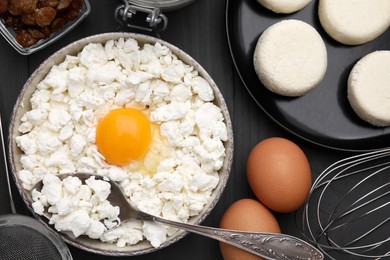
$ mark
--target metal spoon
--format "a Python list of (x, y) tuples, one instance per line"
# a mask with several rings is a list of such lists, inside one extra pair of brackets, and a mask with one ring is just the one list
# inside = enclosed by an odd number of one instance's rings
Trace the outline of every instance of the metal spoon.
[[(252, 253), (265, 259), (302, 260), (319, 260), (324, 259), (323, 254), (317, 249), (308, 243), (295, 237), (283, 234), (275, 233), (253, 232), (245, 232), (222, 229), (178, 222), (168, 220), (148, 214), (132, 207), (125, 196), (121, 188), (113, 181), (107, 180), (101, 176), (83, 173), (77, 173), (73, 174), (65, 174), (57, 175), (61, 180), (69, 176), (77, 177), (83, 182), (93, 175), (96, 179), (100, 179), (108, 181), (111, 185), (111, 192), (108, 198), (111, 204), (120, 208), (119, 218), (123, 221), (130, 219), (136, 219), (146, 221), (152, 221), (181, 229), (221, 241)], [(42, 180), (34, 186), (32, 190), (40, 191), (43, 185)], [(46, 212), (46, 218), (50, 214)]]

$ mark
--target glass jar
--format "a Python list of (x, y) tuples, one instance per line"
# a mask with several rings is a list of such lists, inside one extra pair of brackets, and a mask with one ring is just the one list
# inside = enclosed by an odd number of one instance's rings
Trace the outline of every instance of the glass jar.
[(127, 1), (136, 5), (148, 8), (159, 8), (162, 10), (166, 11), (170, 11), (178, 9), (183, 7), (189, 4), (195, 0), (129, 0)]
[[(118, 22), (127, 27), (150, 31), (163, 31), (167, 26), (168, 20), (166, 16), (161, 11), (172, 11), (183, 7), (189, 4), (195, 0), (123, 0), (123, 4), (117, 7), (115, 12), (115, 16)], [(146, 20), (147, 26), (137, 24), (131, 19), (139, 12), (147, 14)]]
[(58, 30), (51, 33), (47, 38), (41, 39), (37, 42), (29, 46), (22, 46), (17, 40), (17, 34), (16, 30), (8, 26), (6, 21), (5, 21), (4, 17), (0, 16), (0, 33), (10, 44), (16, 51), (23, 55), (28, 55), (40, 50), (56, 41), (69, 32), (85, 19), (91, 11), (91, 7), (88, 0), (83, 0), (83, 4), (78, 12), (76, 17), (72, 20), (68, 22), (62, 27)]

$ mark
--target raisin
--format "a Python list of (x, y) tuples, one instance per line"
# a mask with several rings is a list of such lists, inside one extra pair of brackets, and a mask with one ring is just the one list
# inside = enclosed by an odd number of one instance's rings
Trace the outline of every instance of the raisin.
[(29, 28), (28, 31), (29, 34), (34, 38), (39, 40), (42, 39), (43, 39), (48, 37), (42, 32), (38, 30), (33, 28)]
[(8, 11), (9, 1), (7, 0), (0, 0), (0, 14), (4, 14)]
[(38, 8), (47, 7), (49, 7), (56, 8), (59, 3), (59, 0), (39, 0), (38, 4)]
[(31, 34), (24, 30), (20, 31), (16, 34), (16, 39), (18, 43), (24, 47), (28, 47), (34, 45), (36, 42), (37, 44), (38, 39), (34, 38)]
[(56, 16), (57, 13), (55, 9), (51, 7), (42, 7), (44, 8), (36, 9), (35, 11), (36, 19), (36, 23), (37, 25), (42, 27), (50, 25)]
[(19, 17), (21, 17), (21, 22), (25, 24), (26, 25), (34, 25), (36, 24), (36, 20), (35, 13), (29, 13), (27, 14), (23, 14)]
[(66, 11), (61, 13), (61, 17), (67, 22), (75, 19), (78, 17), (78, 11), (70, 9)]
[(20, 16), (17, 16), (9, 15), (4, 19), (6, 27), (10, 27), (16, 29), (24, 27), (24, 25), (21, 21)]
[(56, 9), (59, 12), (63, 11), (68, 8), (70, 4), (73, 1), (71, 0), (59, 0), (59, 3)]
[(65, 19), (62, 18), (62, 17), (58, 17), (51, 23), (50, 28), (51, 32), (55, 32), (62, 28), (65, 24), (66, 23)]
[(73, 0), (71, 4), (71, 8), (74, 10), (77, 10), (78, 11), (82, 8), (83, 4), (83, 0)]
[(13, 15), (19, 15), (23, 13), (23, 9), (21, 7), (21, 1), (19, 0), (9, 0), (9, 4), (8, 9), (9, 13), (11, 13)]
[(22, 9), (22, 13), (26, 13), (26, 14), (34, 12), (34, 11), (37, 7), (37, 4), (38, 0), (19, 0), (20, 2), (20, 8)]
[(50, 27), (48, 26), (44, 26), (46, 27), (39, 27), (39, 30), (47, 37), (45, 38), (50, 37), (51, 33), (52, 33)]

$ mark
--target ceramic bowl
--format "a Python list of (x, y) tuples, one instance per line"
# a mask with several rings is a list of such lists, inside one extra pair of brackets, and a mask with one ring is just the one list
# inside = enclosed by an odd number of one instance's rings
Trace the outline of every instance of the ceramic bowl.
[[(215, 96), (214, 103), (221, 108), (228, 131), (228, 139), (225, 143), (226, 155), (223, 166), (219, 172), (220, 180), (218, 186), (214, 189), (208, 202), (203, 209), (200, 214), (190, 219), (188, 223), (200, 224), (206, 217), (214, 207), (222, 194), (228, 179), (231, 167), (233, 155), (233, 135), (231, 122), (227, 106), (221, 93), (217, 86), (208, 73), (196, 61), (183, 51), (172, 45), (159, 39), (144, 35), (129, 33), (108, 33), (93, 36), (82, 39), (71, 44), (56, 52), (41, 64), (28, 80), (24, 86), (18, 98), (14, 108), (9, 131), (8, 146), (9, 144), (9, 153), (13, 176), (19, 191), (27, 207), (34, 213), (31, 207), (31, 198), (29, 190), (23, 189), (18, 173), (22, 168), (20, 160), (22, 152), (17, 146), (14, 137), (19, 135), (18, 130), (22, 115), (31, 108), (29, 101), (38, 84), (47, 74), (53, 65), (61, 63), (68, 54), (76, 54), (81, 51), (83, 47), (90, 43), (103, 43), (111, 39), (128, 38), (130, 37), (137, 40), (140, 46), (146, 43), (153, 44), (157, 42), (170, 48), (175, 55), (185, 63), (191, 65), (209, 82), (213, 89)], [(61, 233), (63, 237), (69, 244), (87, 251), (104, 255), (127, 256), (145, 254), (156, 250), (148, 241), (143, 241), (135, 245), (119, 248), (114, 244), (105, 243), (84, 237), (73, 238), (67, 234)], [(184, 237), (187, 233), (183, 231), (178, 231), (167, 239), (158, 249), (166, 247)]]

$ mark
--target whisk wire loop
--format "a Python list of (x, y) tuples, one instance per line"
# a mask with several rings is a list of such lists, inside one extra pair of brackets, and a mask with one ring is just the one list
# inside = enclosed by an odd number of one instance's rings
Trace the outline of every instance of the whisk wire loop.
[(349, 157), (333, 163), (322, 172), (313, 183), (307, 203), (303, 208), (301, 225), (303, 233), (309, 241), (315, 244), (331, 259), (380, 259), (390, 256), (390, 218), (389, 214), (390, 202), (390, 147)]

